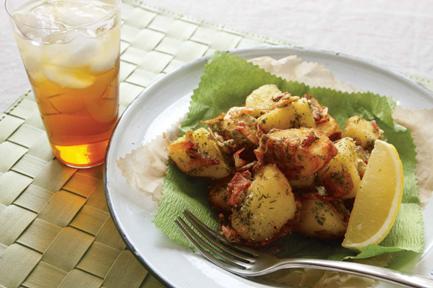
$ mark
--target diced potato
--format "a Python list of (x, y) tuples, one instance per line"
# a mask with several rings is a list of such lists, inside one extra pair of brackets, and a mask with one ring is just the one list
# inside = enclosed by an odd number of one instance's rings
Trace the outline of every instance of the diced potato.
[(332, 196), (345, 199), (350, 198), (354, 198), (358, 192), (361, 179), (357, 167), (358, 164), (356, 146), (352, 139), (347, 137), (341, 139), (334, 144), (338, 151), (337, 155), (319, 172), (319, 177), (327, 191)]
[(257, 172), (253, 181), (247, 191), (247, 195), (243, 203), (239, 208), (233, 209), (233, 213), (231, 217), (231, 225), (242, 239), (253, 242), (262, 242), (271, 240), (282, 233), (282, 229), (295, 217), (296, 211), (296, 202), (289, 183), (283, 173), (273, 163), (265, 166)]
[(292, 103), (296, 111), (297, 118), (297, 122), (295, 127), (303, 127), (312, 128), (316, 127), (315, 122), (313, 115), (312, 110), (308, 101), (306, 98), (300, 98), (300, 99)]
[(262, 131), (266, 133), (273, 129), (283, 129), (304, 127), (311, 128), (315, 128), (315, 122), (313, 116), (312, 111), (308, 103), (308, 100), (304, 98), (301, 98), (297, 100), (287, 104), (287, 106), (283, 107), (276, 108), (266, 113), (258, 118), (258, 123)]
[(190, 131), (170, 144), (168, 147), (168, 152), (169, 156), (176, 164), (179, 169), (185, 173), (192, 176), (208, 177), (217, 179), (227, 177), (231, 171), (230, 167), (226, 162), (224, 157), (217, 143), (210, 133), (205, 128), (200, 128), (192, 132)]
[(274, 109), (259, 117), (257, 122), (261, 130), (266, 133), (273, 129), (285, 129), (292, 128), (296, 119), (296, 112), (293, 106), (288, 106), (286, 107), (278, 108)]
[(340, 138), (341, 138), (342, 132), (337, 122), (332, 116), (328, 115), (328, 120), (324, 122), (319, 123), (316, 128), (320, 131), (326, 135), (332, 140), (334, 141)]
[(318, 198), (313, 198), (309, 199), (302, 199), (301, 202), (299, 221), (296, 226), (296, 231), (304, 235), (314, 237), (325, 239), (333, 239), (343, 237), (347, 227), (347, 219), (348, 213), (342, 204), (334, 203), (322, 200)]
[(260, 87), (256, 89), (246, 98), (246, 102), (245, 106), (247, 107), (259, 109), (271, 109), (275, 103), (272, 98), (281, 94), (283, 94), (282, 93), (278, 87), (276, 85), (272, 84), (268, 84)]
[(359, 116), (352, 116), (347, 120), (345, 128), (343, 134), (344, 137), (350, 137), (354, 139), (356, 143), (366, 149), (373, 149), (375, 140), (382, 138), (383, 132), (379, 127), (375, 121), (370, 121), (366, 120)]
[(262, 136), (258, 152), (259, 154), (263, 154), (264, 161), (267, 163), (276, 163), (289, 180), (312, 176), (323, 167), (336, 155), (337, 151), (332, 142), (328, 137), (315, 129), (309, 128), (300, 128), (298, 129), (290, 129), (273, 131)]

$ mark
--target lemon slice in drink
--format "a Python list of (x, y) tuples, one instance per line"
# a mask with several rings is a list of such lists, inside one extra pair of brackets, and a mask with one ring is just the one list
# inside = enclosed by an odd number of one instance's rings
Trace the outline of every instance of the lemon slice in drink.
[(366, 171), (362, 180), (360, 188), (356, 196), (344, 240), (342, 246), (353, 249), (360, 249), (369, 245), (380, 243), (389, 233), (397, 217), (402, 199), (404, 183), (403, 167), (397, 151), (393, 145), (377, 139), (369, 160)]

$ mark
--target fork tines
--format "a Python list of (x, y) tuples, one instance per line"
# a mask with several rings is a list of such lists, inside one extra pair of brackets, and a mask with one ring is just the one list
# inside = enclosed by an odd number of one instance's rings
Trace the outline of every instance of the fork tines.
[(429, 288), (433, 287), (432, 281), (420, 276), (406, 275), (389, 269), (351, 262), (345, 262), (329, 260), (301, 258), (294, 258), (278, 259), (269, 254), (263, 253), (244, 247), (240, 247), (229, 242), (221, 235), (207, 226), (189, 211), (185, 210), (182, 217), (178, 217), (175, 222), (181, 230), (203, 256), (211, 262), (223, 269), (243, 277), (251, 277), (263, 275), (271, 273), (281, 269), (295, 269), (304, 268), (337, 271), (370, 278), (382, 280), (396, 284), (402, 285), (404, 287)]
[(256, 261), (257, 254), (254, 250), (247, 248), (236, 246), (226, 240), (217, 232), (211, 229), (188, 210), (184, 210), (183, 217), (178, 217), (175, 222), (184, 234), (192, 243), (203, 256), (213, 263), (224, 269), (229, 270), (233, 272), (240, 271), (247, 269)]

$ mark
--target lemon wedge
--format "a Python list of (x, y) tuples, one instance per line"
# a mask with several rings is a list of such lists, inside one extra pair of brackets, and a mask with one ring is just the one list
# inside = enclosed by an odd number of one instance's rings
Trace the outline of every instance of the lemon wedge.
[(403, 194), (404, 181), (403, 168), (399, 155), (396, 149), (393, 145), (380, 140), (376, 140), (374, 148), (372, 152), (363, 178), (360, 185), (360, 188), (356, 196), (345, 236), (342, 246), (353, 249), (360, 249), (369, 245), (380, 243), (389, 233), (398, 215)]

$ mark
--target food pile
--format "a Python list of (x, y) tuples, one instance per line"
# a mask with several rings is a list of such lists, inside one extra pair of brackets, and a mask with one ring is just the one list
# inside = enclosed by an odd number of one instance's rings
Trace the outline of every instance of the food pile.
[(221, 232), (228, 240), (254, 246), (264, 246), (292, 232), (323, 239), (343, 239), (347, 229), (355, 197), (359, 191), (371, 153), (377, 140), (383, 139), (383, 132), (375, 121), (371, 121), (355, 115), (347, 119), (344, 127), (340, 127), (337, 122), (317, 100), (309, 95), (296, 96), (280, 91), (276, 85), (268, 84), (255, 89), (247, 98), (243, 107), (233, 107), (215, 118), (204, 121), (202, 127), (188, 132), (169, 144), (168, 148), (169, 156), (179, 169), (187, 175), (212, 179), (208, 193), (210, 202), (217, 212), (221, 225)]

